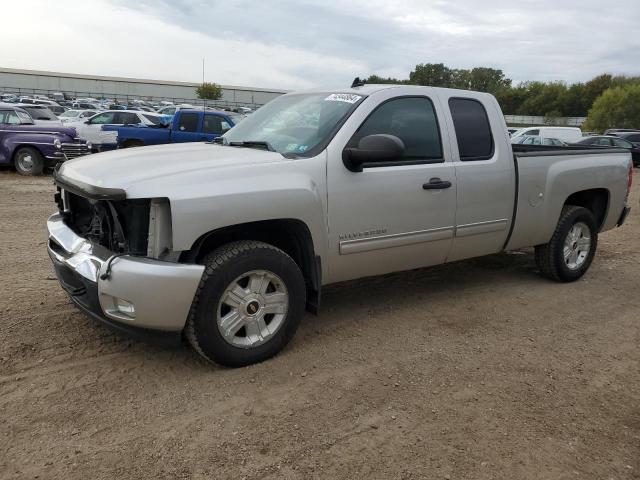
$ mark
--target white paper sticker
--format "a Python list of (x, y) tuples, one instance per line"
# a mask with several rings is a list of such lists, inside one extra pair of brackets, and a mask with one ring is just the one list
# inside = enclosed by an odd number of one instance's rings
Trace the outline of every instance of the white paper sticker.
[(325, 101), (336, 101), (350, 103), (352, 104), (355, 103), (362, 98), (361, 96), (353, 94), (332, 94), (325, 98)]

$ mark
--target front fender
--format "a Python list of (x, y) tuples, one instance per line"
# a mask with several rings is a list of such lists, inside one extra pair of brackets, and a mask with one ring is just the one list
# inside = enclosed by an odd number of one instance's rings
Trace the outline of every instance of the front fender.
[(212, 184), (210, 194), (199, 198), (170, 198), (172, 218), (173, 248), (177, 251), (190, 249), (196, 240), (208, 232), (234, 225), (252, 222), (281, 219), (294, 219), (303, 222), (309, 228), (316, 253), (325, 252), (326, 239), (324, 189), (308, 175), (293, 172), (268, 175), (261, 175), (258, 179), (240, 178)]

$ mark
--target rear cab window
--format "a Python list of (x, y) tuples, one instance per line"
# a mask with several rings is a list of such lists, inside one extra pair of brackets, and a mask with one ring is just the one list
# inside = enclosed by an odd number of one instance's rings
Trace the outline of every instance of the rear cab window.
[(179, 122), (177, 128), (179, 131), (186, 132), (198, 132), (199, 117), (200, 117), (199, 113), (184, 113), (180, 115)]
[[(490, 124), (484, 105), (480, 101), (470, 98), (449, 98), (449, 106), (453, 121), (457, 140), (460, 159), (462, 161), (478, 161), (492, 159), (495, 147)], [(525, 132), (526, 135), (531, 135), (531, 132)]]

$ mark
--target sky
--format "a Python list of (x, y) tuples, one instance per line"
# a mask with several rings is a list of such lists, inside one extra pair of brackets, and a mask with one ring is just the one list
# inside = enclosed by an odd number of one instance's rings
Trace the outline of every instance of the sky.
[[(620, 0), (608, 5), (600, 0), (377, 0), (355, 1), (323, 0), (28, 0), (2, 1), (3, 26), (0, 30), (0, 67), (195, 82), (202, 80), (202, 59), (205, 59), (205, 80), (221, 84), (291, 90), (318, 87), (337, 87), (350, 84), (354, 77), (375, 74), (403, 79), (419, 63), (442, 63), (453, 68), (491, 67), (500, 69), (515, 82), (527, 80), (583, 82), (601, 73), (640, 75), (640, 0)], [(16, 23), (6, 19), (25, 19)]]

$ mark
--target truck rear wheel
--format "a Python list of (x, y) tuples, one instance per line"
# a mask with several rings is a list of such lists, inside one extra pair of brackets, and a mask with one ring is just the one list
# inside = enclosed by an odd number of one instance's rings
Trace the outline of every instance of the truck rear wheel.
[(41, 175), (44, 168), (44, 160), (39, 151), (32, 147), (22, 147), (15, 152), (14, 157), (14, 166), (17, 172), (22, 175), (29, 176)]
[(205, 271), (196, 293), (185, 332), (186, 337), (198, 353), (208, 360), (228, 367), (238, 367), (260, 362), (277, 354), (292, 338), (304, 313), (306, 290), (303, 276), (296, 263), (283, 251), (271, 245), (256, 241), (237, 241), (225, 245), (204, 257)]
[(549, 243), (535, 247), (535, 260), (542, 273), (553, 280), (565, 282), (575, 281), (584, 275), (590, 266), (596, 252), (598, 232), (595, 218), (591, 211), (582, 207), (567, 205), (563, 209), (556, 229)]

